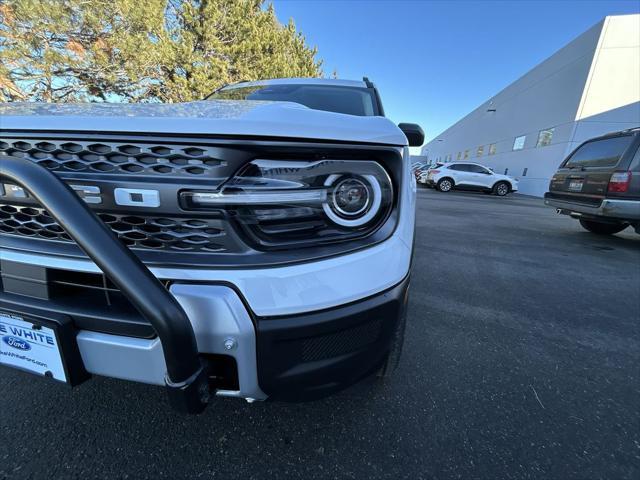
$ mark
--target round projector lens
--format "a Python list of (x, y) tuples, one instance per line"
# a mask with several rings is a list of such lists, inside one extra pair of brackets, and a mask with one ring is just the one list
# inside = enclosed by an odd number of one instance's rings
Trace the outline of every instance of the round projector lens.
[(354, 228), (361, 227), (374, 219), (380, 211), (382, 200), (382, 192), (379, 180), (373, 175), (364, 175), (360, 177), (356, 177), (337, 174), (333, 174), (328, 176), (324, 184), (329, 190), (326, 201), (322, 203), (322, 208), (329, 219), (336, 224), (343, 227)]
[(355, 178), (347, 178), (337, 183), (334, 188), (332, 194), (333, 206), (337, 213), (346, 217), (353, 217), (362, 214), (368, 207), (370, 203), (370, 193), (365, 183)]

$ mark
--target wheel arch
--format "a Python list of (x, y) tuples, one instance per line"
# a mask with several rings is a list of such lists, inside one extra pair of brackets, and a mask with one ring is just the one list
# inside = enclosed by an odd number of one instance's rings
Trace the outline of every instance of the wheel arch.
[(436, 181), (436, 185), (437, 184), (443, 180), (445, 180), (446, 179), (451, 181), (454, 187), (456, 184), (456, 183), (455, 179), (451, 176), (447, 175), (444, 175)]
[(491, 188), (491, 191), (494, 191), (497, 185), (501, 183), (505, 183), (507, 184), (509, 188), (509, 192), (513, 192), (513, 185), (509, 180), (503, 179), (502, 179), (495, 181)]

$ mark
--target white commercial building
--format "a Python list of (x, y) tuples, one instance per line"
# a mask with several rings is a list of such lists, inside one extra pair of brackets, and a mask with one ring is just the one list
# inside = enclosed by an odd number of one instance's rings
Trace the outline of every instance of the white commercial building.
[(542, 196), (547, 189), (549, 180), (562, 160), (578, 145), (585, 140), (605, 133), (640, 126), (640, 14), (619, 16), (608, 16), (449, 128), (423, 147), (422, 152), (431, 162), (460, 161), (472, 161), (486, 165), (498, 173), (506, 173), (519, 179), (520, 193)]

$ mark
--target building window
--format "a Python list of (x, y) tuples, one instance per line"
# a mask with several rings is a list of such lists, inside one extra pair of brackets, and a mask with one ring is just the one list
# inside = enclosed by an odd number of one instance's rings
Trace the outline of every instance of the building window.
[(516, 137), (514, 141), (513, 148), (514, 151), (523, 149), (526, 139), (526, 135), (521, 135), (523, 136)]
[(469, 150), (465, 150), (464, 153), (464, 157), (463, 157), (465, 160), (469, 158)]
[(545, 129), (540, 131), (539, 133), (537, 142), (536, 147), (542, 147), (550, 145), (551, 143), (554, 131), (554, 127), (549, 129)]
[(461, 158), (461, 154), (460, 150), (457, 154), (457, 160), (459, 161)]
[(476, 153), (476, 157), (481, 157), (483, 155), (484, 147), (483, 145), (479, 146), (478, 147)]
[(493, 143), (489, 145), (488, 151), (488, 155), (494, 155), (496, 152), (496, 145), (497, 144)]

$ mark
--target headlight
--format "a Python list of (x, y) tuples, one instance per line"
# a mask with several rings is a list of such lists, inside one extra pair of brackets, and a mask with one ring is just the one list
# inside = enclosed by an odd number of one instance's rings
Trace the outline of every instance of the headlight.
[(363, 160), (330, 160), (308, 161), (282, 160), (254, 160), (244, 167), (217, 191), (185, 191), (181, 193), (181, 201), (184, 208), (202, 210), (224, 210), (263, 247), (273, 247), (324, 243), (351, 239), (369, 234), (383, 223), (390, 213), (393, 203), (393, 189), (391, 181), (385, 169), (378, 162)]
[(382, 190), (377, 178), (371, 174), (360, 177), (336, 174), (329, 176), (325, 184), (330, 190), (327, 201), (323, 203), (323, 209), (325, 213), (334, 223), (347, 227), (357, 227), (366, 224), (377, 216), (382, 204)]

